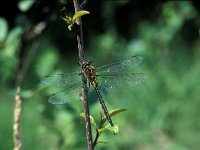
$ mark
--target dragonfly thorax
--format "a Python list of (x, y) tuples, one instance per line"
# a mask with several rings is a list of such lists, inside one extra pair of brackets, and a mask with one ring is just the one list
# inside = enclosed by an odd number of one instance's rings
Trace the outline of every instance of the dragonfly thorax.
[(97, 87), (98, 83), (97, 82), (96, 71), (94, 67), (92, 66), (90, 61), (85, 61), (85, 63), (84, 61), (82, 65), (83, 73), (88, 80), (90, 84), (91, 85), (93, 86), (91, 87), (95, 87), (93, 88)]

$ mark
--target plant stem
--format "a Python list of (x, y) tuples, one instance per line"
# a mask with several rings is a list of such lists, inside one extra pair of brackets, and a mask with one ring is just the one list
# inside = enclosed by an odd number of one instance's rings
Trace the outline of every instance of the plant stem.
[(85, 0), (81, 3), (83, 4), (80, 4), (80, 9), (83, 9), (87, 3), (88, 1), (89, 0)]
[(96, 134), (95, 139), (93, 143), (94, 147), (96, 146), (98, 139), (100, 135), (100, 132), (99, 134), (98, 129), (96, 129)]
[(13, 132), (14, 144), (14, 150), (21, 150), (22, 148), (22, 142), (20, 126), (21, 118), (21, 104), (22, 102), (20, 96), (20, 87), (17, 87), (17, 90), (15, 98), (15, 103), (14, 118)]
[[(26, 73), (37, 50), (38, 45), (35, 41), (29, 49), (28, 53), (26, 55), (26, 49), (29, 44), (29, 41), (33, 38), (41, 34), (42, 32), (45, 28), (47, 24), (46, 22), (40, 22), (36, 25), (32, 26), (33, 27), (29, 29), (24, 31), (23, 35), (21, 37), (21, 46), (20, 51), (18, 57), (18, 64), (15, 81), (16, 90), (15, 101), (14, 115), (13, 130), (14, 149), (15, 150), (21, 150), (23, 146), (22, 132), (21, 127), (21, 116), (22, 106), (22, 102), (20, 94), (20, 88), (24, 79)], [(32, 32), (36, 30), (36, 27), (38, 32)]]
[[(82, 74), (81, 73), (82, 84), (83, 92), (83, 96), (82, 98), (84, 110), (85, 116), (86, 132), (88, 148), (88, 150), (93, 150), (94, 148), (92, 140), (92, 135), (90, 119), (89, 107), (88, 98), (88, 94), (87, 81), (84, 75)], [(83, 42), (82, 25), (81, 18), (80, 18), (78, 19), (77, 20), (77, 39), (78, 45), (79, 61), (80, 66), (84, 60)], [(73, 0), (75, 11), (75, 12), (79, 11), (80, 7), (78, 0)]]

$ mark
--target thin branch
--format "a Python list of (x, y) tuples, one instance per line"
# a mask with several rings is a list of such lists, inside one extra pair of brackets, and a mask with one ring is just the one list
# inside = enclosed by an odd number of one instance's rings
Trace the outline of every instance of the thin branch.
[(21, 150), (22, 148), (22, 140), (20, 127), (21, 117), (21, 104), (22, 102), (20, 96), (20, 87), (17, 87), (17, 90), (15, 98), (15, 104), (14, 119), (14, 123), (13, 127), (14, 133), (13, 131), (14, 143), (14, 150)]
[(98, 139), (100, 135), (99, 131), (97, 130), (101, 128), (102, 128), (103, 124), (102, 120), (103, 121), (102, 119), (103, 117), (101, 112), (100, 111), (101, 120), (99, 124), (98, 129), (96, 127), (96, 135), (93, 143), (94, 147), (97, 145)]
[(99, 134), (98, 129), (96, 129), (96, 134), (95, 139), (93, 143), (94, 147), (97, 145), (98, 137), (99, 139), (100, 133)]
[(84, 8), (88, 1), (89, 0), (85, 0), (80, 4), (79, 9), (82, 10)]
[(20, 88), (24, 79), (25, 75), (27, 71), (36, 52), (37, 48), (38, 45), (34, 42), (32, 46), (30, 48), (29, 53), (25, 53), (28, 45), (28, 42), (33, 38), (37, 36), (42, 33), (43, 29), (46, 27), (46, 23), (45, 22), (41, 22), (26, 31), (24, 33), (21, 37), (21, 46), (18, 58), (19, 61), (17, 70), (16, 75), (15, 81), (16, 91), (15, 102), (14, 115), (13, 134), (14, 146), (14, 150), (22, 150), (23, 142), (22, 138), (21, 123), (21, 119), (22, 101), (20, 95)]
[[(93, 150), (94, 148), (92, 140), (92, 135), (90, 119), (89, 107), (88, 100), (88, 94), (87, 81), (84, 75), (82, 74), (81, 73), (82, 84), (83, 92), (83, 96), (82, 98), (84, 110), (85, 116), (86, 132), (88, 148), (88, 150)], [(82, 26), (81, 18), (77, 19), (77, 21), (78, 26), (77, 27), (77, 40), (78, 44), (79, 60), (79, 64), (81, 65), (84, 60), (83, 42)], [(80, 6), (78, 0), (73, 0), (75, 11), (76, 13), (79, 9), (80, 11)]]

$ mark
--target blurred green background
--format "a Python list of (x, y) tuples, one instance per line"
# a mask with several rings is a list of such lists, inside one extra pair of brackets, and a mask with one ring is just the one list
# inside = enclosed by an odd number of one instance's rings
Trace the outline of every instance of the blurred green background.
[[(126, 90), (125, 95), (123, 89), (117, 93), (110, 93), (103, 96), (110, 111), (116, 108), (124, 108), (128, 110), (113, 117), (113, 122), (119, 125), (120, 132), (116, 135), (107, 132), (100, 137), (100, 141), (108, 141), (108, 144), (99, 144), (95, 149), (102, 150), (112, 149), (117, 150), (200, 150), (200, 121), (199, 117), (200, 109), (200, 38), (199, 19), (200, 7), (199, 3), (191, 1), (154, 1), (143, 3), (139, 1), (123, 0), (110, 1), (106, 0), (89, 0), (85, 9), (92, 13), (82, 17), (84, 38), (85, 58), (92, 61), (95, 67), (136, 55), (141, 55), (145, 59), (136, 69), (149, 75), (148, 79), (141, 85)], [(42, 77), (49, 74), (68, 73), (79, 69), (78, 63), (76, 33), (68, 30), (66, 24), (59, 16), (59, 11), (65, 6), (69, 15), (73, 15), (74, 11), (72, 0), (46, 1), (27, 0), (29, 1), (18, 0), (0, 6), (0, 80), (1, 84), (0, 89), (1, 96), (0, 103), (0, 150), (13, 150), (13, 122), (14, 100), (16, 88), (15, 84), (20, 79), (16, 79), (16, 73), (19, 66), (23, 66), (24, 77), (22, 81), (21, 94), (23, 102), (22, 107), (22, 126), (23, 148), (27, 150), (42, 150), (87, 149), (84, 120), (79, 115), (83, 110), (81, 103), (72, 103), (65, 105), (53, 105), (48, 103), (48, 97), (51, 93), (39, 84)], [(98, 122), (100, 109), (99, 103), (95, 102), (90, 105), (91, 114)]]

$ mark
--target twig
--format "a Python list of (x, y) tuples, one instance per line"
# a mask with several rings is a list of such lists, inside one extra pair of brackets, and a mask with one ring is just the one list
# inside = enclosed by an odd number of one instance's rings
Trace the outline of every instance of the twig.
[(95, 147), (97, 143), (98, 139), (100, 135), (100, 132), (99, 134), (98, 129), (96, 129), (96, 134), (95, 139), (93, 144), (94, 146)]
[(85, 0), (80, 4), (79, 8), (80, 10), (84, 8), (88, 1), (89, 0)]
[[(88, 146), (88, 150), (93, 150), (94, 148), (92, 140), (92, 134), (91, 130), (90, 115), (89, 111), (88, 96), (87, 81), (84, 75), (82, 73), (81, 75), (82, 82), (83, 94), (83, 104), (85, 116), (86, 130), (87, 142)], [(77, 19), (77, 25), (78, 23), (77, 30), (77, 40), (78, 44), (79, 60), (79, 64), (81, 65), (84, 60), (83, 42), (82, 26), (81, 18)], [(78, 0), (73, 0), (75, 11), (76, 13), (79, 9), (80, 11), (80, 6)]]
[(20, 96), (20, 87), (17, 87), (17, 90), (15, 98), (15, 104), (14, 119), (14, 123), (13, 127), (14, 133), (13, 131), (14, 143), (14, 150), (21, 150), (22, 148), (22, 143), (21, 132), (20, 128), (21, 116), (21, 104), (22, 102)]
[(96, 135), (93, 143), (94, 147), (97, 145), (98, 139), (100, 135), (99, 131), (97, 130), (101, 128), (102, 128), (103, 125), (102, 118), (103, 117), (101, 111), (100, 113), (101, 117), (101, 121), (100, 121), (98, 129), (96, 127)]
[(36, 52), (37, 48), (38, 45), (34, 42), (28, 53), (25, 58), (25, 51), (27, 47), (29, 41), (36, 36), (37, 36), (42, 33), (43, 29), (47, 26), (46, 25), (43, 21), (42, 23), (40, 23), (29, 30), (28, 30), (22, 35), (21, 40), (22, 45), (20, 50), (19, 57), (18, 55), (19, 62), (15, 80), (16, 89), (15, 104), (14, 115), (13, 134), (14, 146), (14, 150), (22, 150), (23, 142), (22, 138), (21, 125), (21, 119), (22, 101), (20, 95), (20, 88), (22, 84), (24, 78), (27, 71)]

